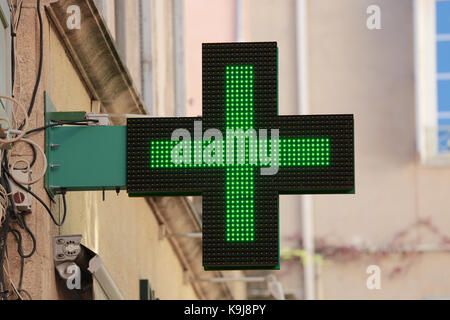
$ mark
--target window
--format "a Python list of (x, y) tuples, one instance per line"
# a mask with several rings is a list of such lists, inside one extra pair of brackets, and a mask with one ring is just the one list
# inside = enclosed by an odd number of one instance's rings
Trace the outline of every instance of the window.
[[(10, 13), (7, 2), (6, 0), (0, 0), (0, 93), (9, 96), (11, 95), (11, 59), (10, 46), (11, 42), (9, 25), (10, 17)], [(8, 117), (5, 115), (10, 114), (10, 102), (0, 98), (0, 117)]]
[(448, 153), (450, 150), (450, 1), (436, 1), (436, 8), (437, 50), (437, 92), (438, 124), (438, 153)]
[(415, 0), (415, 32), (416, 74), (416, 98), (417, 132), (418, 150), (421, 156), (422, 163), (430, 165), (450, 165), (450, 0)]

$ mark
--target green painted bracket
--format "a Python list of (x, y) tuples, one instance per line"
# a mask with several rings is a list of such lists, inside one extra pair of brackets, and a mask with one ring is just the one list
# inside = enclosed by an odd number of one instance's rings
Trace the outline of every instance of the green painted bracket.
[[(45, 182), (47, 190), (53, 195), (61, 192), (61, 190), (72, 191), (118, 190), (126, 188), (126, 126), (60, 126), (46, 129), (46, 151), (48, 166)], [(85, 119), (85, 112), (56, 112), (47, 93), (45, 97), (46, 117), (46, 124), (51, 124), (54, 120), (65, 121), (80, 120)]]

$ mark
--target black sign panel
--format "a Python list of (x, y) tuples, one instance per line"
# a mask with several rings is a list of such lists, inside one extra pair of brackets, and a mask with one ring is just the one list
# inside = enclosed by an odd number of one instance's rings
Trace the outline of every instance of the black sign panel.
[(277, 57), (277, 43), (225, 43), (225, 44), (203, 44), (203, 118), (154, 118), (128, 119), (127, 174), (128, 193), (133, 196), (160, 195), (203, 195), (203, 262), (205, 269), (276, 269), (279, 265), (279, 229), (278, 202), (279, 194), (354, 193), (354, 158), (353, 115), (278, 116)]

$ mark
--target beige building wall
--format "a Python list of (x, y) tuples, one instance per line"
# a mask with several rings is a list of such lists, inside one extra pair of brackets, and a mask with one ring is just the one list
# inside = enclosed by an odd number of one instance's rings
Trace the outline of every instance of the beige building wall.
[(172, 18), (173, 14), (172, 5), (172, 1), (164, 1), (152, 0), (152, 18), (153, 16), (152, 25), (154, 36), (152, 42), (153, 57), (154, 93), (154, 105), (155, 115), (162, 116), (171, 116), (175, 115), (175, 100), (174, 96), (175, 88), (175, 79), (173, 43), (173, 23)]
[(186, 81), (186, 100), (187, 104), (186, 113), (187, 116), (198, 116), (202, 115), (202, 43), (215, 42), (235, 42), (235, 21), (236, 23), (235, 1), (225, 0), (198, 0), (192, 1), (188, 0), (184, 0), (185, 28), (185, 49)]
[[(352, 196), (318, 196), (314, 198), (316, 241), (334, 247), (359, 249), (370, 248), (376, 251), (398, 246), (404, 250), (427, 247), (427, 252), (407, 252), (403, 255), (373, 254), (363, 259), (353, 258), (345, 262), (339, 262), (339, 257), (326, 259), (323, 271), (323, 293), (325, 298), (403, 298), (450, 297), (450, 287), (445, 275), (450, 266), (449, 254), (443, 244), (441, 235), (450, 235), (450, 222), (448, 212), (450, 201), (444, 194), (450, 189), (450, 168), (426, 168), (420, 165), (416, 149), (415, 132), (414, 39), (413, 0), (390, 1), (386, 0), (371, 1), (353, 0), (333, 1), (316, 0), (308, 2), (311, 105), (313, 113), (355, 113), (356, 179), (356, 194)], [(365, 288), (366, 268), (372, 264), (380, 265), (382, 274), (382, 290), (373, 292)], [(373, 4), (379, 5), (382, 13), (382, 29), (371, 31), (366, 27), (367, 7)]]

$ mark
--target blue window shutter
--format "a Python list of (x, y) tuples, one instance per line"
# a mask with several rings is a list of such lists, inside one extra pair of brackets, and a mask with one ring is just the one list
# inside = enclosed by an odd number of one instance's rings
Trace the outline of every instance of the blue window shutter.
[(437, 20), (437, 33), (440, 34), (450, 34), (450, 1), (437, 1), (437, 12), (436, 16)]

